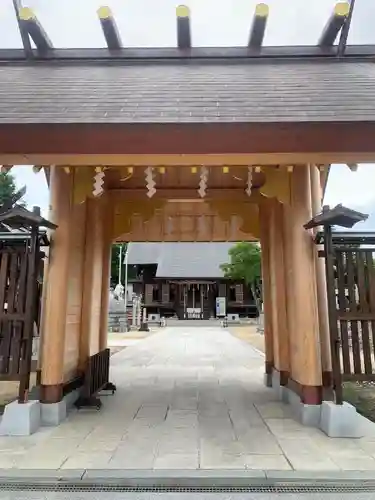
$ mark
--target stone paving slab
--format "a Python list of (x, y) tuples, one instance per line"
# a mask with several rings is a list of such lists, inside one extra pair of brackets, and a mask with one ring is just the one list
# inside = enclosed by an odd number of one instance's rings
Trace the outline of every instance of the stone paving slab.
[(57, 483), (76, 484), (91, 484), (102, 485), (113, 484), (124, 487), (136, 487), (147, 488), (164, 487), (187, 488), (191, 487), (200, 488), (218, 487), (223, 488), (238, 488), (259, 485), (268, 485), (281, 484), (285, 485), (312, 484), (342, 484), (353, 485), (358, 484), (375, 485), (374, 473), (367, 471), (297, 471), (273, 470), (168, 470), (132, 470), (124, 469), (112, 470), (106, 469), (70, 470), (66, 471), (58, 470), (34, 470), (0, 469), (0, 480), (2, 484), (22, 483), (27, 484), (53, 484)]
[(316, 471), (314, 473), (361, 470), (375, 473), (375, 438), (353, 439), (330, 439), (319, 430), (303, 426), (294, 420), (288, 406), (275, 399), (274, 393), (263, 385), (264, 358), (261, 353), (225, 330), (216, 326), (195, 328), (185, 327), (167, 328), (114, 355), (111, 360), (111, 379), (117, 386), (116, 395), (103, 396), (103, 408), (99, 411), (72, 411), (67, 420), (57, 428), (45, 428), (32, 436), (24, 438), (0, 437), (0, 468), (10, 470), (60, 470), (67, 475), (69, 471), (98, 470), (153, 470), (159, 472), (165, 470), (241, 470), (248, 474), (277, 470), (287, 473)]

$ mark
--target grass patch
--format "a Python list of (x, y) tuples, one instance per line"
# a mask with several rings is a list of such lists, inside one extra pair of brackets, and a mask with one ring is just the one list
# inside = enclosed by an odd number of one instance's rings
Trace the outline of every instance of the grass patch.
[(249, 344), (264, 353), (265, 349), (264, 339), (264, 335), (258, 332), (256, 326), (252, 325), (243, 325), (245, 326), (231, 327), (229, 329), (230, 333), (239, 339)]
[(357, 411), (362, 415), (375, 423), (375, 384), (372, 382), (345, 382), (343, 385), (343, 391), (344, 399), (349, 403), (356, 407)]

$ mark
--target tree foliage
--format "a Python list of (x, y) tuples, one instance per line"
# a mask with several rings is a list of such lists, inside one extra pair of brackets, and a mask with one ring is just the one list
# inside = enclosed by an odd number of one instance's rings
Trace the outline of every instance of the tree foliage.
[[(17, 192), (14, 176), (9, 172), (0, 172), (0, 205), (4, 204), (7, 201), (14, 196)], [(22, 204), (22, 202), (18, 202), (18, 204)]]
[(258, 244), (249, 242), (239, 242), (232, 247), (229, 251), (229, 258), (230, 262), (222, 265), (221, 268), (223, 271), (226, 278), (234, 280), (244, 280), (247, 285), (250, 285), (260, 279), (261, 275), (261, 251)]

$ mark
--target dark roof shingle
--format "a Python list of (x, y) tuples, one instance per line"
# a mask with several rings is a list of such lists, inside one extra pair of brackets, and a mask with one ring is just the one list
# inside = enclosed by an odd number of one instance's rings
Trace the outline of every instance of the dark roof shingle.
[(107, 65), (99, 63), (95, 65), (61, 65), (43, 64), (36, 66), (0, 66), (0, 123), (142, 123), (245, 122), (361, 121), (375, 121), (375, 64), (371, 62), (330, 62), (245, 64), (226, 64), (222, 63), (186, 65), (181, 64)]
[(223, 276), (223, 272), (220, 268), (221, 265), (229, 261), (228, 251), (235, 243), (195, 243), (197, 242), (187, 243), (179, 242), (177, 243), (166, 242), (162, 243), (129, 243), (129, 249), (128, 262), (130, 265), (137, 264), (157, 264), (156, 278), (219, 278)]

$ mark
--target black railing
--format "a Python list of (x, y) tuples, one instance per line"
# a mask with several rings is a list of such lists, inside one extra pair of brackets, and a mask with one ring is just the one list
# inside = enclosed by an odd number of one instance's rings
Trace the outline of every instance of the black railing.
[(110, 349), (107, 348), (89, 357), (84, 377), (84, 381), (80, 396), (75, 404), (77, 408), (86, 407), (94, 407), (98, 409), (102, 406), (102, 402), (97, 396), (100, 391), (111, 390), (113, 395), (116, 389), (115, 385), (109, 382), (110, 354)]

